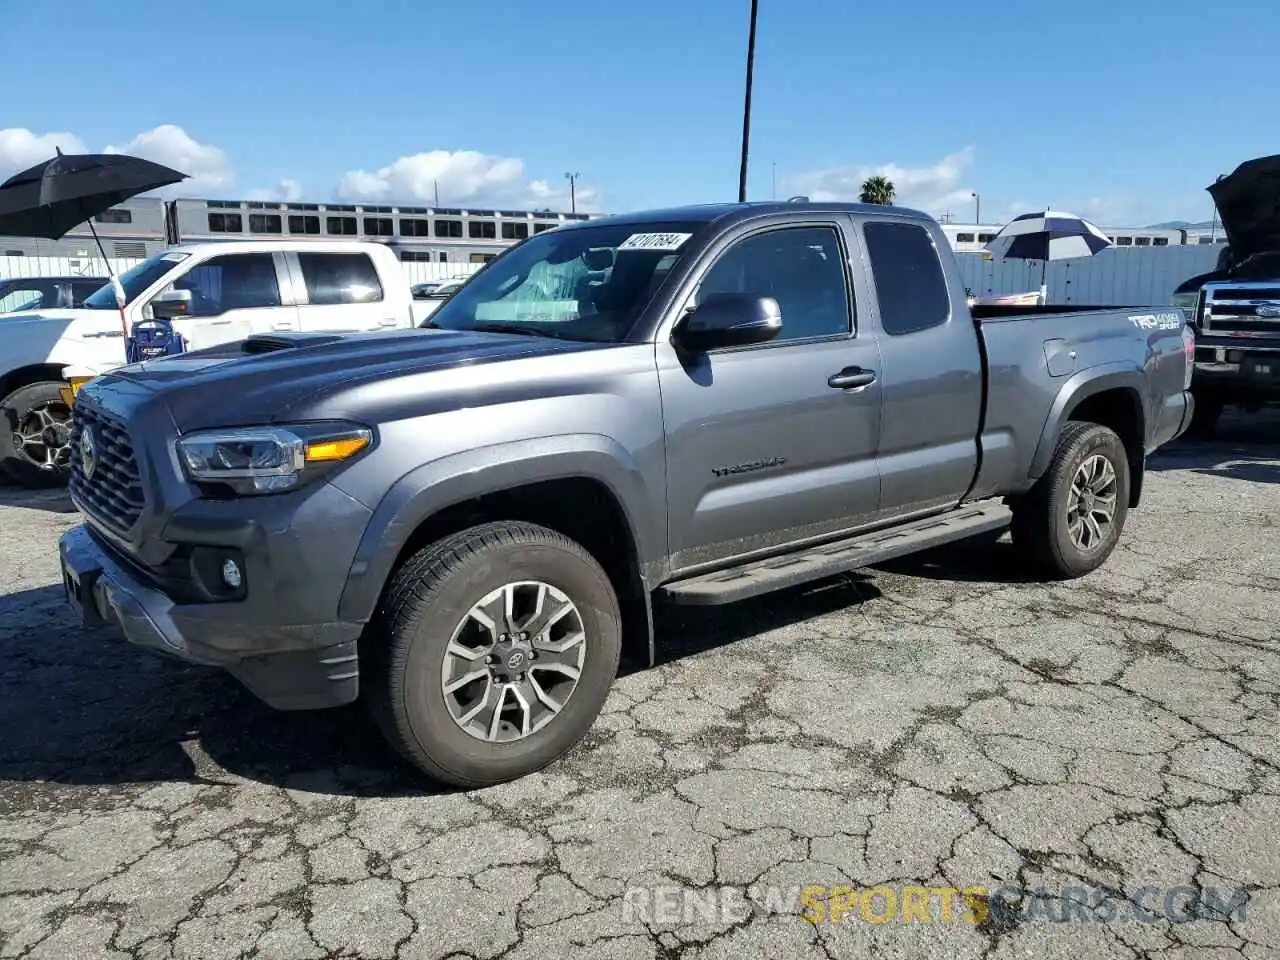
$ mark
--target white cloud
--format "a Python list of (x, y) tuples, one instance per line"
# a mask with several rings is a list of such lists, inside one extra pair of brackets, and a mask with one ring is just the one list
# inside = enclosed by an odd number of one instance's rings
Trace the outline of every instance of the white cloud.
[(179, 125), (165, 124), (138, 135), (122, 146), (107, 146), (103, 152), (129, 154), (151, 160), (187, 174), (189, 179), (155, 193), (166, 196), (184, 195), (189, 196), (223, 192), (234, 186), (235, 176), (229, 157), (219, 148), (197, 142)]
[(26, 169), (54, 155), (58, 147), (65, 153), (85, 152), (84, 144), (74, 134), (63, 132), (39, 134), (24, 128), (0, 129), (0, 182), (13, 174)]
[[(355, 201), (415, 201), (433, 204), (438, 193), (440, 205), (567, 210), (571, 207), (569, 181), (526, 180), (524, 161), (517, 158), (492, 156), (475, 151), (433, 150), (400, 158), (376, 171), (358, 170), (348, 172), (341, 180), (335, 192), (340, 199)], [(600, 209), (601, 196), (597, 189), (577, 183), (574, 197), (578, 211), (594, 212)]]
[(249, 192), (247, 199), (252, 200), (290, 202), (296, 202), (302, 199), (304, 192), (301, 184), (297, 181), (290, 179), (281, 179), (275, 187), (255, 189)]
[[(235, 171), (227, 154), (215, 146), (199, 143), (180, 126), (165, 124), (138, 134), (125, 144), (104, 146), (101, 152), (128, 154), (145, 158), (188, 174), (188, 179), (154, 193), (167, 197), (226, 194), (235, 184)], [(47, 159), (60, 147), (64, 153), (93, 152), (78, 136), (67, 132), (36, 133), (24, 128), (0, 129), (0, 179)]]
[(875, 166), (861, 165), (837, 167), (807, 172), (787, 179), (785, 183), (788, 194), (809, 196), (814, 201), (858, 200), (863, 182), (870, 176), (879, 175), (888, 178), (896, 188), (896, 204), (923, 210), (936, 216), (949, 211), (958, 216), (962, 210), (971, 209), (973, 188), (963, 185), (962, 180), (973, 159), (974, 147), (967, 147), (957, 152), (946, 156), (930, 167), (909, 167), (893, 162)]

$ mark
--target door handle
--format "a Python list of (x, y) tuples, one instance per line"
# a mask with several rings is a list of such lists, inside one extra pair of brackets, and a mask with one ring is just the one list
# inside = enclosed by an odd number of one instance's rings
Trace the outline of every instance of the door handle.
[(273, 325), (273, 329), (283, 331), (293, 330), (294, 326), (291, 322), (285, 321), (276, 323)]
[(223, 320), (212, 320), (209, 325), (215, 325), (219, 326), (224, 325), (229, 325), (233, 322), (227, 318)]
[(876, 378), (874, 371), (866, 370), (857, 366), (852, 366), (844, 369), (828, 378), (827, 382), (830, 387), (840, 389), (862, 388), (870, 385), (875, 382)]

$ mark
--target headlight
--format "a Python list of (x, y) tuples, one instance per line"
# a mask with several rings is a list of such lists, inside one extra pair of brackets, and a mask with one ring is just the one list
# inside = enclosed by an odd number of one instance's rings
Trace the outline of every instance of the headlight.
[(193, 433), (176, 441), (177, 454), (189, 477), (197, 483), (222, 485), (239, 494), (268, 494), (292, 489), (355, 456), (370, 446), (373, 440), (372, 431), (362, 426), (338, 423), (316, 423), (275, 427), (249, 427)]
[(1172, 295), (1172, 305), (1186, 310), (1192, 315), (1196, 307), (1199, 295), (1199, 291), (1190, 291), (1192, 292), (1176, 293)]

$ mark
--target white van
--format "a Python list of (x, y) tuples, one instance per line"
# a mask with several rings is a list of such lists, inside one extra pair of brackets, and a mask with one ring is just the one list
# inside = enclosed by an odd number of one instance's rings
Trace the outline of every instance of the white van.
[(62, 485), (67, 475), (70, 410), (60, 391), (68, 375), (92, 377), (125, 363), (124, 326), (161, 316), (170, 318), (190, 351), (234, 341), (256, 334), (289, 331), (361, 331), (415, 327), (427, 312), (415, 309), (407, 279), (394, 252), (382, 244), (355, 241), (267, 240), (217, 242), (171, 247), (136, 266), (119, 277), (125, 300), (123, 316), (111, 283), (89, 296), (80, 308), (5, 314), (0, 320), (0, 475), (28, 487)]

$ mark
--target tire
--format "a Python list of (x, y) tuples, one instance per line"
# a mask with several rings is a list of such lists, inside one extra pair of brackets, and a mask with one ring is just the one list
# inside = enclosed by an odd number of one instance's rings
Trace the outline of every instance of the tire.
[[(1053, 579), (1068, 579), (1082, 576), (1098, 568), (1108, 559), (1120, 537), (1127, 514), (1130, 485), (1129, 463), (1124, 445), (1116, 433), (1104, 426), (1083, 422), (1069, 422), (1063, 429), (1047, 471), (1015, 508), (1012, 531), (1014, 544), (1040, 572)], [(1104, 526), (1095, 513), (1099, 535), (1082, 544), (1073, 537), (1072, 515), (1076, 512), (1077, 501), (1072, 485), (1088, 464), (1092, 475), (1099, 462), (1100, 457), (1114, 478), (1109, 488), (1114, 503), (1110, 522)], [(1102, 468), (1097, 481), (1104, 481), (1106, 468)]]
[[(605, 571), (582, 546), (554, 531), (524, 522), (496, 522), (475, 526), (430, 545), (408, 559), (392, 577), (370, 628), (365, 646), (369, 671), (368, 705), (383, 734), (404, 758), (435, 780), (458, 787), (475, 788), (513, 780), (543, 768), (565, 754), (583, 738), (601, 711), (618, 668), (622, 644), (620, 607), (615, 591)], [(538, 728), (537, 721), (528, 721), (531, 731), (518, 738), (495, 743), (463, 728), (454, 715), (466, 716), (474, 702), (518, 704), (505, 688), (499, 701), (496, 682), (486, 677), (460, 689), (456, 699), (444, 690), (446, 680), (482, 672), (509, 671), (515, 647), (485, 644), (494, 636), (470, 615), (479, 601), (515, 582), (537, 582), (548, 586), (544, 610), (553, 609), (555, 590), (575, 608), (548, 629), (540, 647), (538, 634), (527, 645), (537, 659), (527, 658), (518, 686), (528, 700), (535, 689), (554, 690), (562, 708)], [(449, 655), (455, 631), (460, 631), (459, 644), (471, 650), (485, 649), (502, 659), (495, 665)], [(565, 674), (556, 673), (555, 659), (571, 660), (582, 649), (576, 686), (564, 693)], [(534, 622), (521, 614), (539, 593), (535, 587), (518, 588), (517, 630)], [(547, 653), (547, 640), (565, 642), (579, 631), (585, 637), (563, 653)], [(485, 725), (495, 711), (482, 709), (475, 725)], [(525, 714), (518, 710), (504, 714), (523, 723)], [(505, 727), (503, 736), (514, 736), (515, 728)], [(541, 701), (531, 701), (537, 710), (546, 710)], [(469, 693), (470, 704), (459, 703)]]
[[(69, 439), (70, 411), (61, 398), (58, 382), (42, 381), (19, 387), (0, 401), (0, 466), (4, 475), (28, 490), (66, 486), (69, 474)], [(21, 432), (33, 436), (42, 411), (49, 423), (47, 434), (49, 440), (64, 440), (55, 455), (47, 452), (54, 449), (52, 444), (19, 443), (15, 434)], [(38, 459), (41, 450), (45, 451), (42, 464)], [(55, 425), (54, 421), (61, 421), (65, 426)]]

